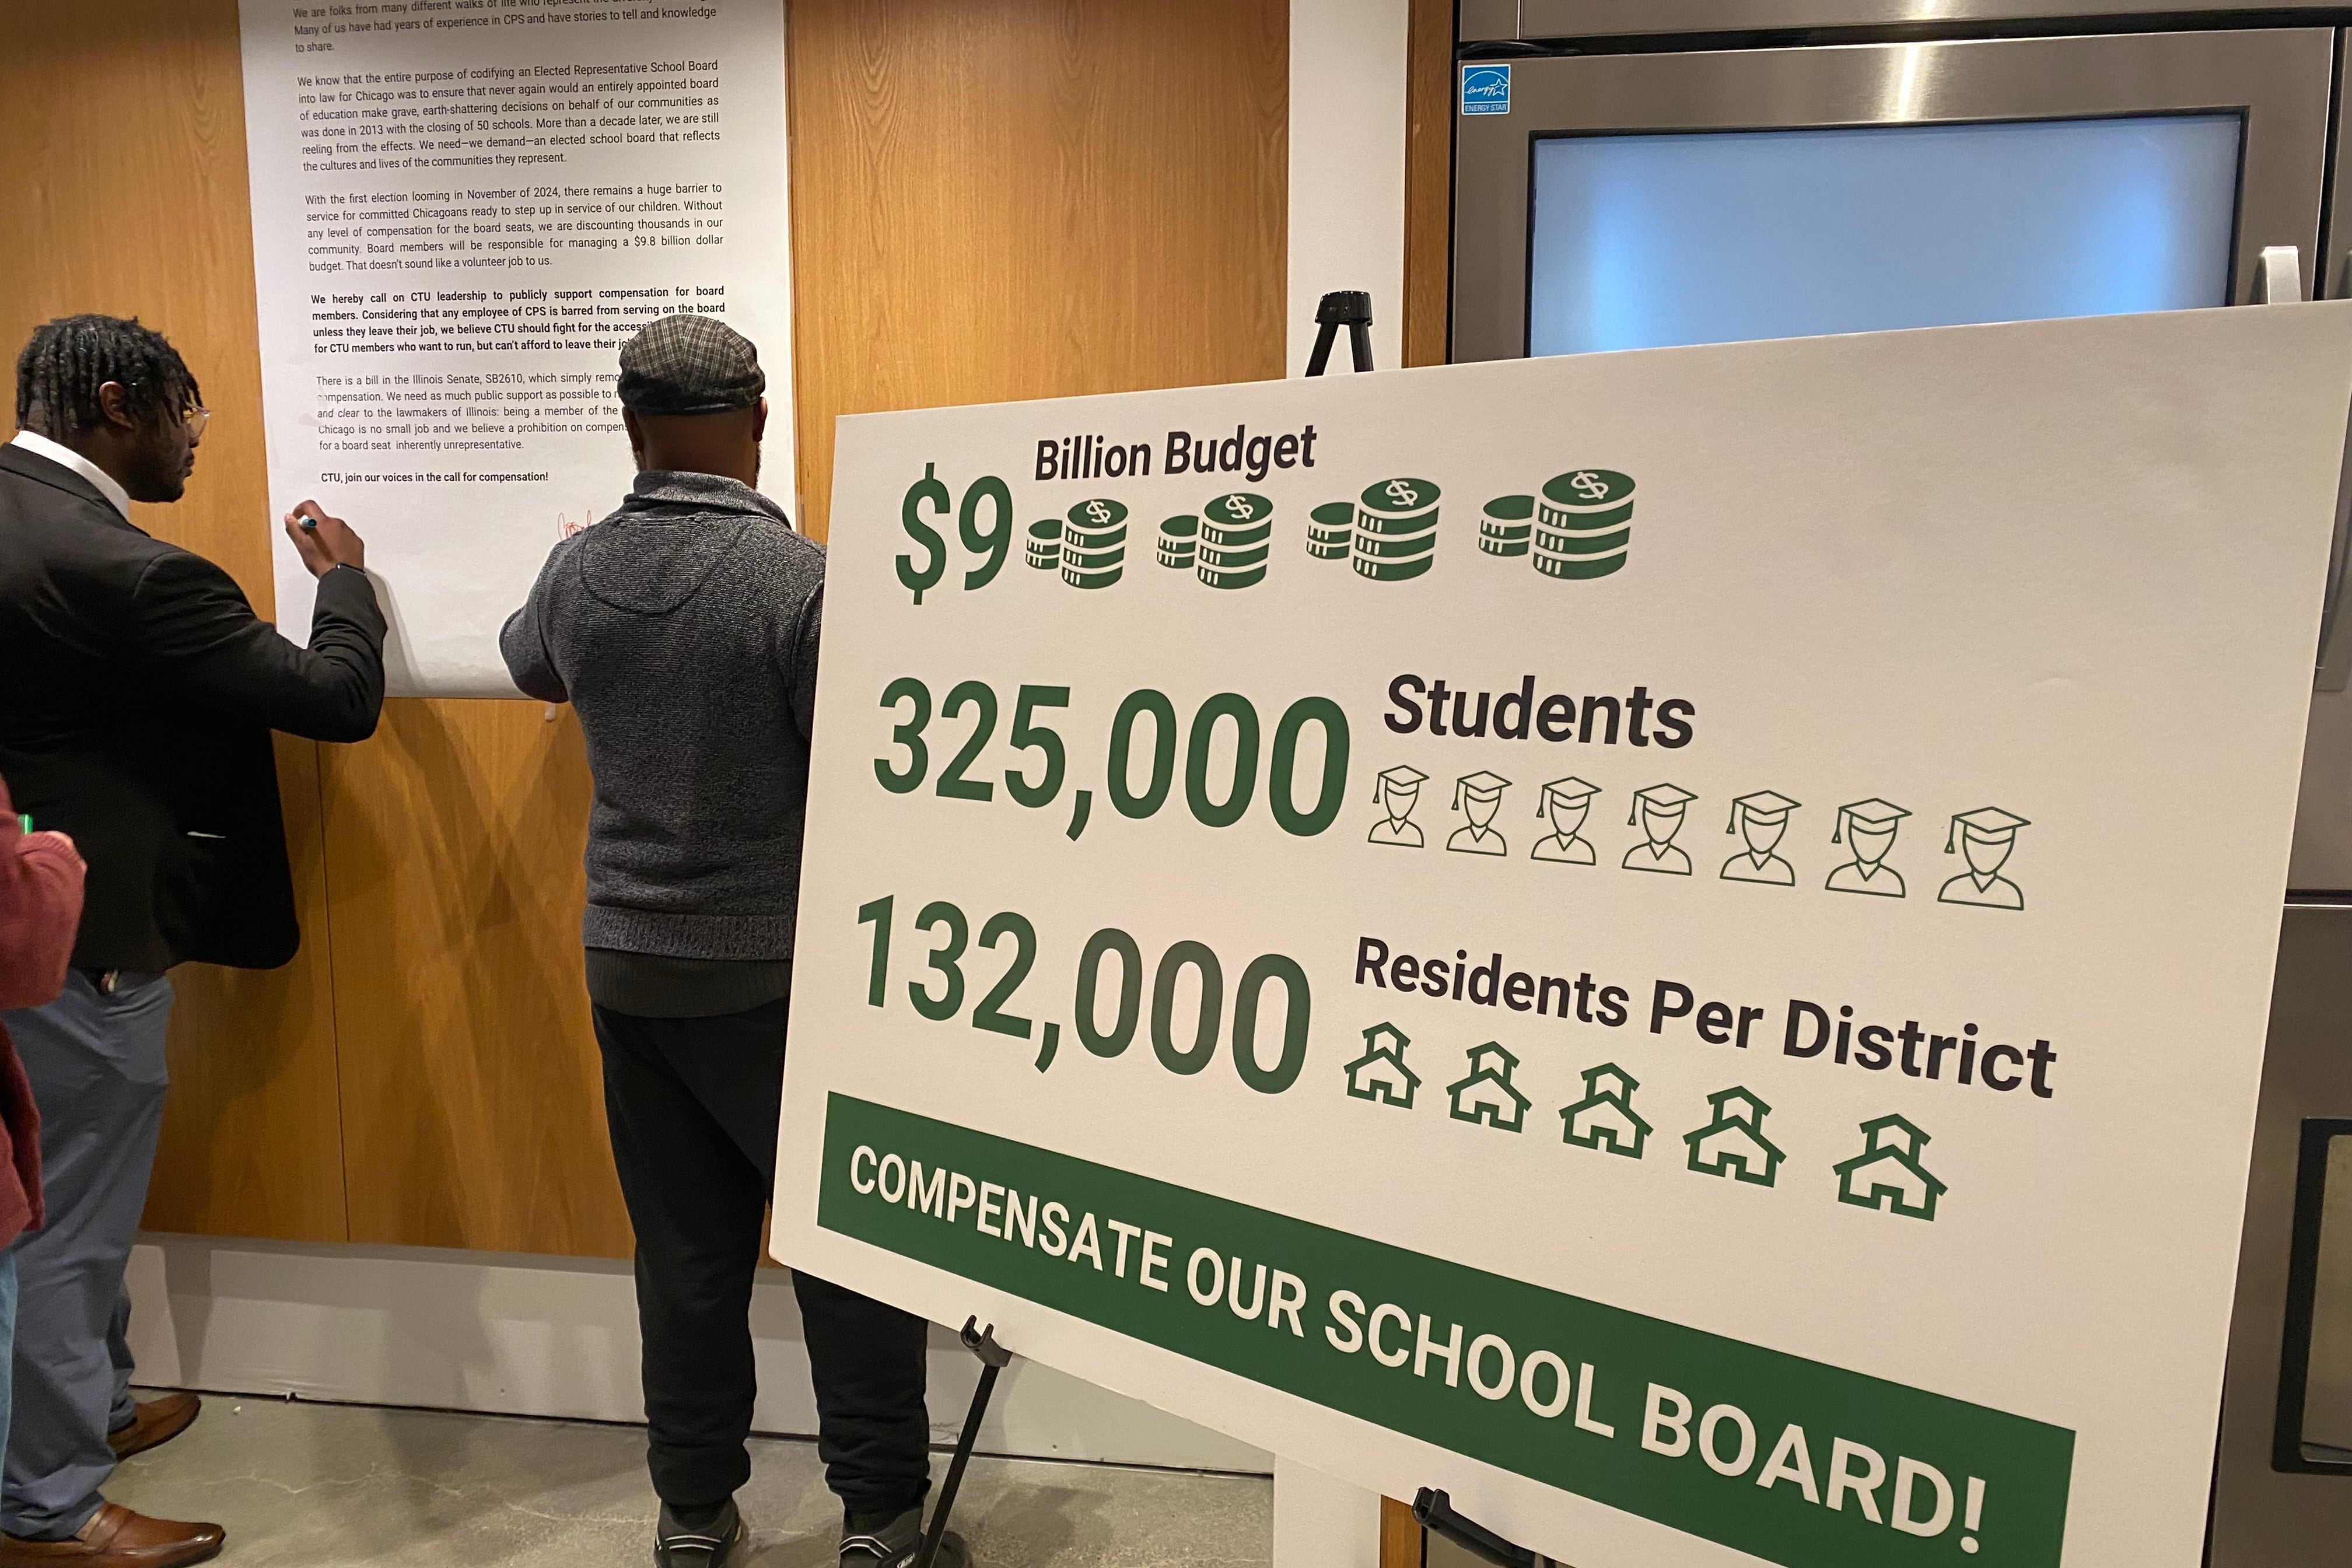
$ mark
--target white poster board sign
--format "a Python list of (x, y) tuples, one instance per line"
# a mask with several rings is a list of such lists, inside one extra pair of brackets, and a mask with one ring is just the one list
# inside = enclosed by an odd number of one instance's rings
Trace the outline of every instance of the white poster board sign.
[[(515, 696), (495, 643), (499, 625), (524, 598), (551, 545), (616, 508), (635, 474), (614, 396), (618, 346), (646, 321), (678, 310), (719, 315), (756, 342), (770, 382), (766, 469), (789, 502), (793, 468), (782, 5), (774, 0), (715, 0), (644, 6), (597, 0), (401, 0), (335, 5), (241, 0), (244, 77), (271, 504), (279, 514), (309, 496), (361, 530), (392, 626), (386, 672), (394, 695)], [(307, 637), (313, 581), (273, 524), (278, 624), (298, 641)]]
[(844, 420), (774, 1229), (780, 1258), (951, 1324), (976, 1313), (1009, 1348), (1399, 1498), (1437, 1485), (1482, 1523), (1583, 1568), (1960, 1563), (2186, 1568), (2198, 1559), (2287, 847), (2352, 374), (2352, 306), (2309, 305), (1682, 349), (850, 418)]

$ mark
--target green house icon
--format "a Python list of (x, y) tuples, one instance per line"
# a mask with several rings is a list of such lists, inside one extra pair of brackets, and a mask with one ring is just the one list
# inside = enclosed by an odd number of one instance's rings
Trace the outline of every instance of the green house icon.
[(1652, 1126), (1632, 1109), (1630, 1100), (1639, 1082), (1612, 1063), (1584, 1070), (1585, 1098), (1561, 1110), (1565, 1143), (1635, 1159), (1641, 1158)]
[(1927, 1171), (1918, 1160), (1919, 1150), (1930, 1140), (1929, 1135), (1897, 1113), (1861, 1123), (1867, 1145), (1862, 1153), (1834, 1164), (1840, 1182), (1840, 1202), (1932, 1222), (1941, 1196), (1948, 1190), (1947, 1184)]
[(1470, 1074), (1449, 1087), (1452, 1118), (1515, 1132), (1520, 1131), (1530, 1100), (1513, 1086), (1511, 1079), (1517, 1064), (1517, 1058), (1498, 1043), (1490, 1041), (1469, 1050)]
[(1685, 1135), (1688, 1169), (1701, 1174), (1729, 1176), (1745, 1183), (1769, 1187), (1775, 1184), (1777, 1170), (1785, 1154), (1762, 1134), (1761, 1125), (1771, 1108), (1745, 1088), (1735, 1087), (1707, 1097), (1715, 1115), (1709, 1124)]
[(1346, 1066), (1347, 1093), (1350, 1097), (1404, 1109), (1412, 1108), (1421, 1079), (1404, 1065), (1403, 1055), (1411, 1040), (1392, 1024), (1383, 1022), (1362, 1031), (1366, 1044), (1366, 1054)]

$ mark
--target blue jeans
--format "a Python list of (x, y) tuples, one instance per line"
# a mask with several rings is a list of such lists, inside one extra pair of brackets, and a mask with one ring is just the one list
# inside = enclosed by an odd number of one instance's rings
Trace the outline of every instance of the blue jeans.
[(156, 1148), (167, 1078), (165, 1037), (173, 990), (165, 976), (121, 974), (109, 989), (77, 970), (56, 1003), (8, 1013), (6, 1020), (41, 1111), (46, 1226), (10, 1245), (20, 1296), (13, 1356), (12, 1423), (0, 1475), (0, 1531), (34, 1541), (70, 1538), (101, 1507), (101, 1487), (115, 1466), (107, 1434), (133, 1415), (124, 1270), (138, 1227)]
[(13, 1347), (17, 1292), (17, 1274), (14, 1253), (0, 1251), (0, 1453), (4, 1453), (10, 1422), (11, 1396), (13, 1383)]

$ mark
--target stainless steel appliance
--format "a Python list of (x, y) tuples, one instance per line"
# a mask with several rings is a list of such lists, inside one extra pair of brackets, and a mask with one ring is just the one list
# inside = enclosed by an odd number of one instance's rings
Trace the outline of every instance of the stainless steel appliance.
[[(2215, 3), (2167, 14), (2146, 0), (1461, 0), (1450, 354), (1454, 360), (2252, 301), (2296, 287), (2262, 261), (2294, 247), (2307, 293), (2352, 295), (2352, 117), (2344, 112), (2352, 6)], [(2339, 521), (2314, 695), (2243, 1241), (2209, 1554), (2219, 1568), (2312, 1568), (2352, 1561), (2352, 689), (2345, 521)]]

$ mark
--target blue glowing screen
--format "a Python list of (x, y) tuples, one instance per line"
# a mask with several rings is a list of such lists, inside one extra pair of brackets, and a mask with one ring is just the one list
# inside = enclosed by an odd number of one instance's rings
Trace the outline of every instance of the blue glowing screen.
[(2227, 113), (1997, 123), (1547, 138), (1535, 142), (1529, 298), (1529, 351), (1537, 355), (2015, 320), (2132, 312), (2226, 304), (2238, 180), (2241, 118)]

